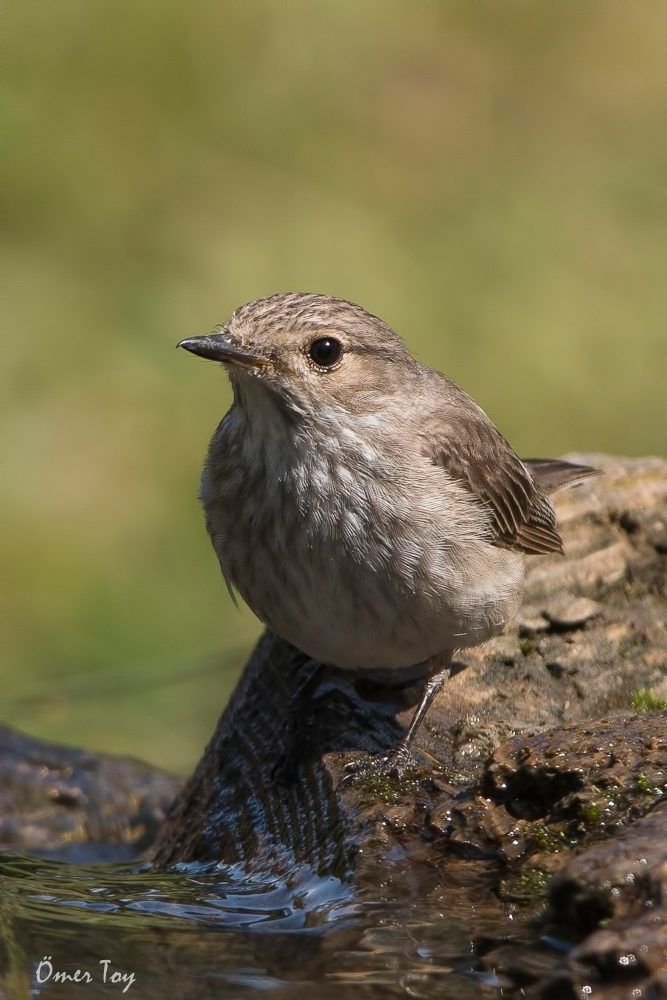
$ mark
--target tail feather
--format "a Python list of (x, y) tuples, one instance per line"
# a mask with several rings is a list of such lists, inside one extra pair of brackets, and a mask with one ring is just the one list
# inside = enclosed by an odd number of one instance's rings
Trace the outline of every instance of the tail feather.
[(595, 469), (589, 466), (572, 463), (560, 460), (536, 459), (523, 459), (522, 461), (536, 483), (545, 493), (550, 494), (564, 487), (574, 485), (601, 474), (601, 470)]

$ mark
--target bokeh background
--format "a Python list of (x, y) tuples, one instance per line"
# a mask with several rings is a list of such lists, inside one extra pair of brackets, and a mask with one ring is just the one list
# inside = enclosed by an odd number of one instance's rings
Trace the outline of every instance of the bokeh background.
[(279, 290), (315, 290), (351, 298), (388, 320), (422, 361), (443, 368), (473, 394), (522, 454), (554, 455), (573, 450), (667, 454), (664, 216), (662, 202), (665, 4), (651, 0), (554, 0), (550, 3), (405, 0), (12, 0), (5, 13), (4, 307), (5, 311), (4, 542), (8, 569), (0, 718), (39, 736), (136, 755), (184, 772), (194, 765), (260, 628), (248, 611), (233, 609), (208, 542), (195, 496), (206, 443), (230, 399), (221, 371), (173, 349), (179, 338), (207, 332), (243, 301)]

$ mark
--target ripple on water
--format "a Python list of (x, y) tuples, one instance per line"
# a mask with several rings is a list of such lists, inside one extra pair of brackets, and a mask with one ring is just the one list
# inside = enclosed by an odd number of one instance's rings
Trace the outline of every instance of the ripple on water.
[[(445, 917), (439, 908), (397, 900), (372, 900), (335, 877), (319, 877), (305, 867), (297, 868), (287, 877), (251, 876), (237, 867), (189, 864), (158, 874), (145, 865), (74, 865), (13, 855), (0, 855), (0, 920), (5, 980), (22, 986), (25, 996), (109, 997), (112, 992), (136, 997), (241, 998), (270, 994), (273, 998), (312, 997), (316, 987), (318, 999), (399, 996), (469, 998), (487, 996), (478, 980), (472, 976), (471, 929), (457, 916)], [(78, 969), (80, 979), (86, 971), (91, 982), (53, 982), (57, 972), (74, 978)], [(48, 956), (54, 975), (47, 980), (48, 965), (38, 966)]]

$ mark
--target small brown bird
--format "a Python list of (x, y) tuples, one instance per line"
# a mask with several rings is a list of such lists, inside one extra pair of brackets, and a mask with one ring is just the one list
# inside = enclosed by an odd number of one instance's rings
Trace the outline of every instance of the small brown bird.
[(481, 408), (447, 376), (414, 360), (399, 337), (380, 319), (349, 301), (316, 294), (286, 292), (242, 305), (214, 334), (183, 340), (180, 345), (194, 354), (223, 363), (231, 380), (235, 400), (213, 435), (199, 488), (207, 528), (226, 580), (270, 629), (318, 661), (344, 668), (397, 668), (428, 661), (430, 678), (407, 734), (390, 755), (391, 766), (402, 767), (417, 728), (450, 672), (454, 650), (479, 644), (501, 632), (518, 610), (524, 571), (522, 554), (563, 551), (549, 492), (596, 474), (594, 469), (559, 461), (520, 459)]

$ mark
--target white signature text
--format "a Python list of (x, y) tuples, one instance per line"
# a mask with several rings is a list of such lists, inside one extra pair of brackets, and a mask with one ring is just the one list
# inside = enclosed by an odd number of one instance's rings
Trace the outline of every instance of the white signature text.
[[(55, 982), (62, 982), (91, 983), (94, 979), (89, 971), (78, 969), (72, 973), (54, 970), (51, 956), (44, 956), (37, 966), (36, 973), (37, 984), (43, 984), (51, 980)], [(125, 984), (122, 993), (126, 992), (135, 980), (134, 972), (126, 973), (118, 971), (109, 971), (111, 960), (105, 958), (99, 962), (102, 967), (101, 982), (117, 985)]]

